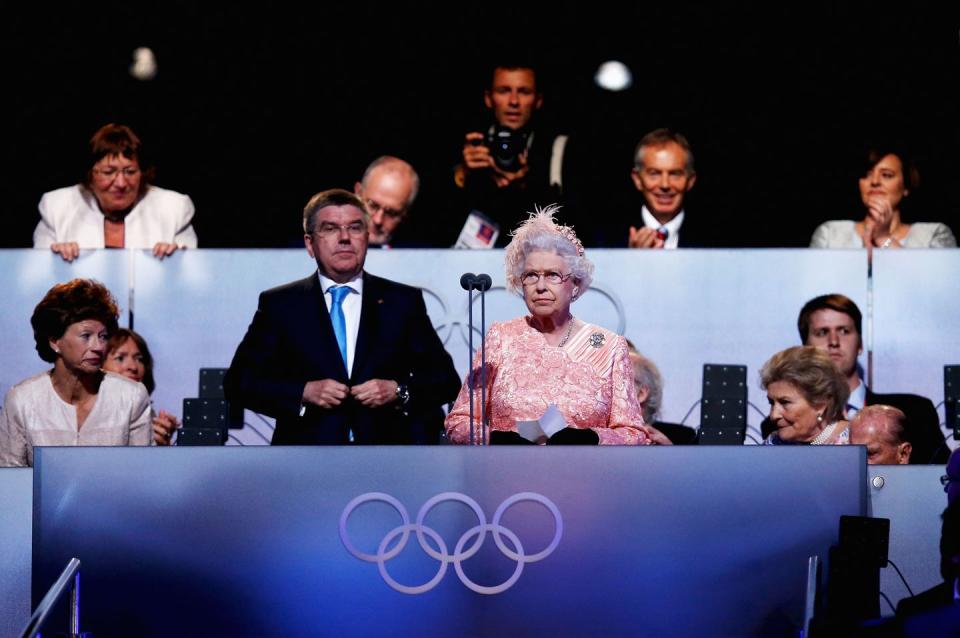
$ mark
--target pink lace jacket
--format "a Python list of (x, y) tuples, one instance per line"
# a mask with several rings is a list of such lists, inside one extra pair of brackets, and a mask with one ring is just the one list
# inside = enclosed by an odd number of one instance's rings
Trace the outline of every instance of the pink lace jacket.
[[(602, 444), (624, 445), (651, 444), (642, 428), (643, 418), (634, 388), (632, 368), (625, 338), (593, 325), (585, 324), (573, 333), (563, 348), (550, 346), (540, 332), (530, 325), (530, 318), (525, 317), (506, 322), (493, 324), (486, 337), (487, 413), (491, 430), (516, 431), (516, 420), (537, 420), (551, 403), (556, 404), (570, 427), (594, 429)], [(466, 381), (445, 423), (448, 438), (454, 443), (469, 444), (469, 389)], [(475, 378), (475, 435), (479, 438), (480, 388), (480, 359), (477, 351), (473, 366)]]

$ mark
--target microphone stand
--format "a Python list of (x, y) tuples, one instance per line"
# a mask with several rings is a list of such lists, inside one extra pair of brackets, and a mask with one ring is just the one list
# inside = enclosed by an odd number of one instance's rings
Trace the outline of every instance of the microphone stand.
[(486, 376), (485, 353), (485, 291), (490, 289), (492, 285), (492, 281), (490, 276), (486, 274), (478, 274), (475, 279), (477, 289), (480, 291), (481, 309), (481, 441), (483, 445), (487, 445), (487, 416), (485, 411), (486, 401)]
[(466, 273), (461, 276), (460, 282), (461, 286), (468, 292), (468, 345), (469, 349), (468, 356), (468, 378), (467, 380), (470, 398), (469, 409), (469, 436), (471, 445), (475, 444), (474, 419), (474, 388), (475, 386), (473, 366), (473, 334), (472, 293), (476, 279), (474, 273)]
[(479, 445), (486, 445), (487, 420), (486, 409), (485, 318), (485, 291), (490, 289), (492, 285), (492, 280), (489, 275), (484, 274), (476, 275), (472, 273), (465, 273), (460, 279), (461, 287), (468, 291), (468, 329), (469, 333), (468, 386), (470, 397), (470, 445), (477, 443), (475, 425), (475, 410), (474, 403), (475, 377), (473, 369), (473, 318), (472, 305), (474, 288), (480, 292), (481, 308), (481, 344), (480, 348), (481, 360), (480, 376), (481, 392)]

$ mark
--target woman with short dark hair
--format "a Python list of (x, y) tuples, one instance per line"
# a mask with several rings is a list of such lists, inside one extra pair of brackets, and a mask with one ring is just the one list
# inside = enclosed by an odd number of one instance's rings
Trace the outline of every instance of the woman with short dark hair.
[(39, 205), (41, 219), (34, 232), (34, 248), (48, 248), (68, 261), (76, 259), (80, 249), (97, 248), (121, 248), (150, 249), (159, 258), (169, 256), (179, 248), (197, 247), (197, 237), (191, 225), (195, 207), (188, 196), (152, 185), (155, 170), (145, 159), (140, 139), (128, 126), (107, 124), (96, 132), (90, 141), (89, 163), (79, 184), (44, 193)]
[(956, 247), (956, 240), (950, 229), (944, 223), (924, 222), (904, 223), (901, 213), (911, 194), (919, 188), (919, 172), (903, 150), (881, 146), (867, 149), (864, 168), (859, 179), (859, 189), (865, 213), (861, 221), (835, 220), (823, 223), (815, 231), (810, 242), (810, 248), (931, 248)]
[[(135, 331), (119, 327), (109, 338), (107, 346), (107, 354), (103, 367), (105, 371), (116, 373), (143, 384), (151, 395), (155, 388), (155, 383), (153, 370), (154, 361), (144, 338)], [(171, 445), (173, 432), (180, 426), (175, 416), (163, 410), (156, 412), (151, 407), (151, 419), (153, 434), (153, 442), (158, 445)]]
[(52, 369), (22, 381), (8, 391), (0, 415), (0, 466), (32, 466), (34, 446), (129, 445), (150, 445), (150, 405), (148, 393), (142, 384), (102, 370), (109, 335), (117, 326), (118, 307), (112, 295), (102, 284), (91, 280), (75, 279), (52, 287), (35, 309), (31, 318), (38, 355), (45, 361), (54, 364)]

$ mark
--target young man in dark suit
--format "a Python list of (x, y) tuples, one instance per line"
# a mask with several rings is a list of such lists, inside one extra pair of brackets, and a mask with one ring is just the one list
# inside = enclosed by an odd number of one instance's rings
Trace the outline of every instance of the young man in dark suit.
[(420, 290), (364, 273), (370, 223), (363, 202), (351, 192), (335, 189), (315, 194), (304, 210), (304, 242), (309, 256), (317, 261), (318, 270), (302, 280), (263, 292), (251, 325), (238, 348), (224, 383), (228, 400), (277, 419), (272, 444), (376, 444), (436, 442), (442, 423), (442, 404), (454, 400), (461, 384), (452, 362), (430, 322)]
[(638, 144), (635, 153), (635, 164), (631, 176), (635, 187), (643, 196), (645, 202), (641, 210), (639, 223), (630, 226), (627, 247), (646, 249), (664, 249), (711, 246), (708, 238), (699, 233), (696, 219), (689, 218), (683, 207), (684, 200), (696, 181), (693, 153), (689, 143), (683, 135), (667, 129), (657, 129), (644, 136)]
[[(830, 294), (817, 297), (805, 303), (798, 317), (798, 331), (804, 345), (816, 346), (828, 354), (847, 380), (850, 391), (846, 415), (851, 418), (866, 405), (888, 405), (899, 409), (906, 417), (903, 436), (912, 446), (910, 464), (946, 463), (949, 453), (943, 434), (939, 426), (939, 417), (931, 401), (923, 396), (903, 393), (883, 394), (875, 393), (868, 388), (860, 377), (857, 361), (862, 351), (862, 314), (854, 302), (842, 294)], [(769, 421), (765, 421), (763, 428), (765, 437)]]

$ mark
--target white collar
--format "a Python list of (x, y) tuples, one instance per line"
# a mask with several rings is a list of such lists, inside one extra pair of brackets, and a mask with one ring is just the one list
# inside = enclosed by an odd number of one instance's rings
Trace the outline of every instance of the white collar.
[(362, 296), (363, 290), (363, 279), (362, 272), (355, 277), (344, 284), (340, 284), (327, 277), (318, 270), (318, 276), (322, 291), (325, 295), (331, 287), (345, 285)]
[(859, 411), (865, 407), (866, 393), (866, 386), (861, 379), (860, 382), (856, 389), (852, 390), (846, 403)]
[(672, 219), (665, 224), (661, 224), (648, 209), (645, 204), (641, 210), (642, 218), (646, 227), (657, 229), (664, 226), (668, 232), (668, 237), (678, 233), (682, 225), (684, 219), (685, 213), (683, 209)]

